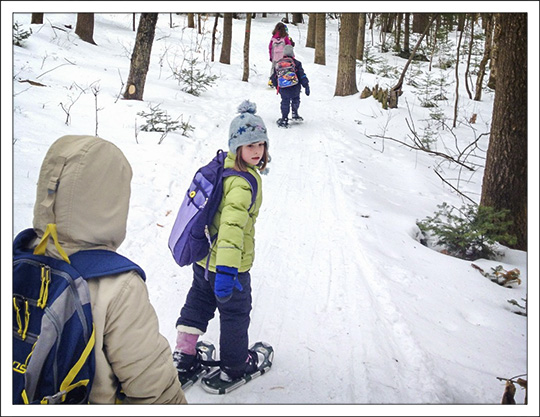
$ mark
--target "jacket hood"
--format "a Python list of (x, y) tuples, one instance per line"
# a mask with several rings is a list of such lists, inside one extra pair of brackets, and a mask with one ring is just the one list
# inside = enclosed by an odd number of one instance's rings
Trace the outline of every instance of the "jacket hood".
[[(51, 145), (42, 164), (38, 181), (34, 214), (33, 226), (40, 240), (49, 223), (56, 223), (59, 243), (68, 255), (84, 249), (101, 249), (116, 250), (125, 239), (130, 195), (130, 184), (132, 176), (131, 166), (120, 149), (112, 143), (95, 136), (86, 136), (71, 135), (61, 137)], [(59, 256), (54, 245), (49, 244), (47, 249), (48, 255)]]

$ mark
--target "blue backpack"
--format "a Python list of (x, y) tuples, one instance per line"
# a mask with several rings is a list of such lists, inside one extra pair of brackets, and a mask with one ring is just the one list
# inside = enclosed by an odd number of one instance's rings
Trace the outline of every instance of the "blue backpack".
[(250, 185), (252, 190), (251, 208), (255, 202), (257, 191), (257, 182), (254, 176), (247, 172), (237, 171), (230, 168), (224, 169), (224, 163), (227, 153), (219, 150), (211, 162), (198, 169), (188, 189), (178, 213), (169, 238), (168, 245), (176, 262), (181, 266), (185, 266), (201, 260), (208, 255), (212, 244), (218, 233), (210, 237), (209, 227), (212, 223), (223, 196), (223, 178), (235, 175), (246, 179)]
[(13, 244), (13, 404), (80, 404), (87, 403), (93, 380), (95, 368), (94, 344), (95, 336), (88, 285), (85, 280), (134, 270), (145, 280), (144, 271), (128, 259), (114, 252), (105, 250), (86, 250), (75, 253), (69, 257), (61, 250), (65, 260), (37, 254), (44, 251), (49, 236), (53, 237), (58, 248), (55, 224), (49, 224), (40, 245), (33, 251), (27, 247), (38, 237), (33, 229), (27, 229), (19, 233)]

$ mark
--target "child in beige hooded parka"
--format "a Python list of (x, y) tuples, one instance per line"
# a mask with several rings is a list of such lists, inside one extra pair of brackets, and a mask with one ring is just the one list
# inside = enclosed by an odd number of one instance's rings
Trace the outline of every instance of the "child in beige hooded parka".
[[(40, 241), (48, 224), (56, 224), (59, 243), (68, 256), (80, 250), (99, 249), (115, 251), (125, 239), (130, 196), (131, 166), (119, 148), (110, 142), (94, 136), (63, 136), (51, 145), (42, 164), (37, 189), (33, 226)], [(96, 363), (95, 377), (89, 399), (92, 404), (182, 404), (186, 402), (172, 359), (172, 354), (168, 341), (160, 334), (156, 312), (151, 304), (146, 284), (135, 271), (88, 280), (94, 322), (96, 331), (95, 353)], [(54, 245), (48, 244), (46, 255), (62, 258)]]

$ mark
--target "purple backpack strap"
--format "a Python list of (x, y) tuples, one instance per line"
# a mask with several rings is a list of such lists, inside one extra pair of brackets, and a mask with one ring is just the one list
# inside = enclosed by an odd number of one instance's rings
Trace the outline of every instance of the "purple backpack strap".
[[(247, 180), (251, 187), (252, 192), (251, 199), (251, 203), (248, 209), (249, 212), (255, 203), (256, 198), (258, 190), (258, 184), (255, 177), (251, 173), (242, 171), (238, 171), (231, 168), (226, 168), (223, 172), (223, 178), (234, 176), (239, 176)], [(210, 258), (210, 252), (207, 258), (205, 270), (205, 274), (204, 276), (207, 281), (208, 279), (208, 270)], [(212, 246), (212, 242), (210, 242), (210, 246)], [(214, 238), (218, 237), (216, 235)]]

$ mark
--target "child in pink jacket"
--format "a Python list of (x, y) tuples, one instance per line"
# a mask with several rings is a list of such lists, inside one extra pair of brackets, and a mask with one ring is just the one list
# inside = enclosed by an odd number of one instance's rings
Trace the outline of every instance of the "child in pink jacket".
[[(288, 29), (286, 25), (282, 22), (278, 22), (272, 32), (272, 37), (269, 44), (269, 56), (272, 63), (271, 67), (270, 76), (271, 77), (274, 70), (274, 66), (277, 61), (283, 57), (283, 50), (285, 45), (290, 45), (295, 46), (295, 44), (291, 37), (288, 34)], [(270, 79), (269, 79), (268, 83), (270, 87), (275, 87)]]

